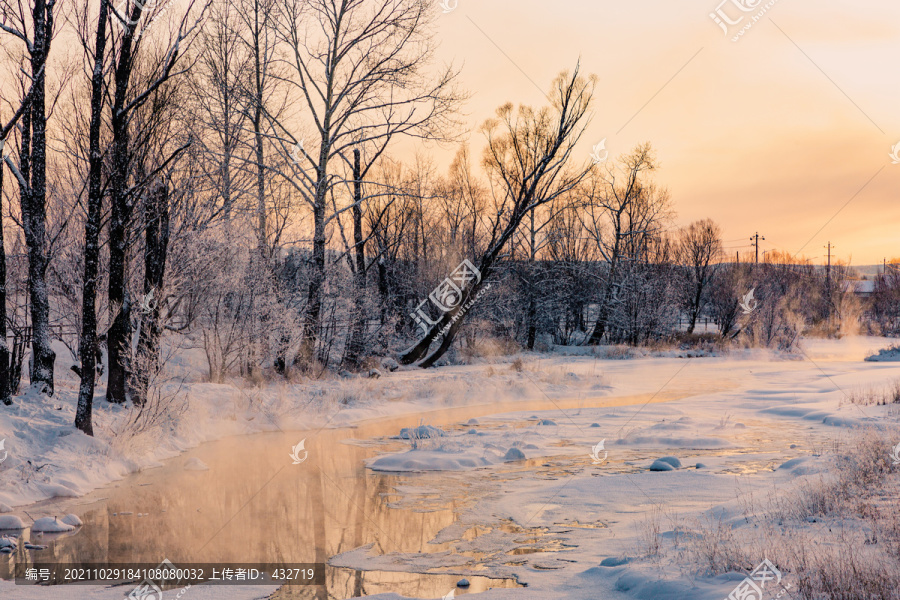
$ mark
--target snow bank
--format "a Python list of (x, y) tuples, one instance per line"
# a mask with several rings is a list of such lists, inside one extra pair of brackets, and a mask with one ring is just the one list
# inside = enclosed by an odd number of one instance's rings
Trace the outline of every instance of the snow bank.
[(900, 347), (896, 346), (893, 346), (881, 349), (875, 354), (866, 357), (865, 360), (871, 362), (896, 362), (900, 361)]

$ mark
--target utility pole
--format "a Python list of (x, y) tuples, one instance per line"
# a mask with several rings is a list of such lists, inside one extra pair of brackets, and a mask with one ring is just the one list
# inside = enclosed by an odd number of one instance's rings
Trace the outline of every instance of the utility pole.
[(752, 235), (749, 241), (754, 242), (755, 248), (755, 261), (757, 265), (759, 261), (759, 239), (765, 240), (765, 236), (760, 236), (757, 231), (753, 237)]
[(830, 288), (831, 262), (831, 251), (833, 247), (829, 240), (828, 245), (822, 248), (827, 248), (828, 252), (828, 258), (826, 270), (826, 282), (829, 290)]

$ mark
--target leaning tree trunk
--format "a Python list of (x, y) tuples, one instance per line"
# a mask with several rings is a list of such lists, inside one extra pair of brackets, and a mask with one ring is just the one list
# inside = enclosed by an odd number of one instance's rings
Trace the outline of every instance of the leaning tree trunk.
[[(400, 355), (398, 360), (402, 364), (411, 364), (425, 357), (431, 345), (439, 336), (443, 336), (441, 342), (436, 350), (418, 365), (423, 368), (428, 368), (437, 362), (449, 349), (462, 325), (469, 308), (487, 288), (486, 280), (504, 247), (514, 234), (524, 216), (524, 211), (516, 207), (512, 212), (509, 221), (496, 241), (483, 255), (478, 266), (479, 276), (475, 282), (469, 281), (461, 290), (461, 299), (454, 309), (444, 313), (431, 327), (423, 338), (412, 347)], [(524, 198), (518, 205), (524, 207), (530, 206), (537, 189), (536, 183), (532, 183)], [(535, 181), (541, 179), (535, 175)]]
[(425, 357), (431, 345), (438, 337), (442, 336), (441, 342), (436, 350), (419, 363), (420, 367), (427, 368), (436, 363), (449, 349), (463, 323), (465, 314), (486, 287), (486, 279), (508, 236), (504, 235), (499, 243), (482, 257), (479, 267), (480, 277), (477, 282), (467, 284), (462, 290), (460, 301), (455, 308), (442, 314), (440, 318), (434, 323), (423, 338), (400, 356), (398, 360), (402, 364), (411, 364)]
[(135, 404), (142, 405), (146, 403), (151, 377), (159, 367), (159, 342), (161, 331), (160, 321), (163, 297), (162, 291), (164, 280), (169, 238), (169, 189), (165, 183), (160, 183), (149, 195), (145, 209), (145, 241), (144, 300), (141, 304), (143, 315), (136, 354), (137, 360), (132, 391), (132, 399)]
[[(432, 366), (448, 351), (464, 321), (464, 316), (482, 293), (488, 287), (484, 278), (488, 272), (488, 268), (480, 268), (482, 275), (482, 279), (470, 287), (468, 294), (464, 294), (463, 299), (455, 310), (444, 314), (437, 324), (444, 323), (443, 327), (436, 332), (441, 334), (441, 329), (446, 329), (438, 348), (421, 362), (419, 366), (423, 368), (428, 368)], [(439, 326), (435, 325), (432, 329)]]

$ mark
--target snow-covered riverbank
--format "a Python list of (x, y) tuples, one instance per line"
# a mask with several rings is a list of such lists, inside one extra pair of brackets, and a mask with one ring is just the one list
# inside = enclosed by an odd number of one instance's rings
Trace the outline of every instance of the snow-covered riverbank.
[[(685, 524), (714, 514), (730, 526), (739, 526), (749, 500), (828, 472), (828, 454), (848, 439), (854, 426), (871, 425), (898, 435), (896, 406), (857, 406), (846, 401), (855, 391), (880, 389), (900, 377), (900, 363), (862, 361), (889, 340), (854, 338), (838, 341), (806, 341), (803, 353), (791, 358), (755, 350), (722, 357), (688, 359), (677, 355), (606, 361), (589, 356), (530, 355), (514, 367), (510, 362), (386, 373), (379, 379), (342, 379), (254, 388), (192, 383), (184, 389), (189, 404), (179, 419), (166, 428), (135, 435), (109, 435), (128, 418), (128, 410), (98, 401), (98, 438), (90, 439), (73, 430), (74, 387), (63, 382), (56, 399), (21, 397), (11, 411), (0, 411), (0, 439), (6, 438), (7, 459), (0, 465), (0, 502), (27, 521), (21, 505), (41, 499), (82, 494), (210, 440), (252, 432), (306, 430), (350, 426), (372, 418), (420, 413), (423, 424), (437, 423), (446, 409), (469, 406), (479, 416), (441, 424), (442, 436), (418, 436), (398, 453), (396, 440), (387, 451), (366, 461), (370, 468), (399, 473), (438, 471), (441, 477), (406, 477), (393, 505), (414, 508), (426, 498), (459, 499), (459, 520), (438, 534), (442, 552), (380, 555), (366, 546), (335, 556), (333, 565), (354, 568), (518, 577), (528, 588), (486, 591), (484, 598), (612, 598), (624, 594), (637, 598), (723, 598), (742, 580), (735, 573), (703, 578), (681, 550), (651, 556), (645, 547), (655, 539), (683, 549)], [(656, 458), (674, 456), (682, 466), (666, 473), (649, 470)], [(226, 597), (251, 598), (253, 590), (233, 587)], [(106, 591), (77, 587), (76, 593), (101, 599)], [(556, 404), (554, 409), (530, 410), (528, 404)]]

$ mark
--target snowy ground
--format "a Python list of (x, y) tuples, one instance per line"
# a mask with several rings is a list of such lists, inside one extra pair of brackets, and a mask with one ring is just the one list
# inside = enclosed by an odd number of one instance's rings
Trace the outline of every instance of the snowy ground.
[[(408, 451), (394, 452), (397, 441), (383, 440), (387, 452), (368, 460), (368, 468), (391, 472), (441, 471), (440, 479), (409, 479), (399, 491), (398, 506), (415, 507), (434, 495), (461, 500), (459, 521), (438, 534), (439, 553), (376, 555), (367, 546), (335, 557), (332, 565), (371, 570), (433, 572), (518, 578), (528, 588), (488, 590), (483, 598), (642, 598), (702, 599), (725, 598), (745, 575), (698, 576), (697, 566), (671, 558), (644, 559), (647, 530), (656, 519), (661, 538), (678, 541), (678, 524), (711, 516), (740, 528), (748, 497), (768, 495), (826, 471), (829, 451), (839, 447), (857, 425), (885, 428), (900, 443), (897, 406), (859, 406), (846, 401), (855, 390), (881, 387), (900, 377), (900, 362), (864, 362), (863, 358), (891, 344), (889, 339), (853, 338), (838, 341), (804, 340), (802, 354), (785, 356), (762, 351), (743, 351), (724, 357), (687, 358), (679, 353), (620, 361), (558, 354), (525, 357), (521, 372), (504, 363), (387, 373), (379, 380), (333, 380), (256, 388), (193, 383), (184, 388), (188, 409), (170, 428), (132, 436), (121, 433), (129, 410), (97, 401), (97, 439), (73, 431), (75, 380), (62, 380), (55, 399), (19, 398), (13, 410), (0, 410), (0, 437), (9, 456), (0, 464), (0, 511), (23, 515), (17, 508), (44, 498), (80, 495), (209, 440), (249, 432), (344, 426), (387, 415), (424, 413), (448, 407), (494, 405), (497, 412), (441, 425), (442, 436), (429, 429), (412, 433)], [(267, 596), (273, 589), (236, 587), (210, 592), (196, 585), (185, 598), (254, 598)], [(122, 591), (80, 586), (66, 591), (67, 599), (121, 597)], [(40, 592), (0, 581), (0, 597), (45, 598)], [(656, 458), (675, 456), (682, 466), (671, 471), (649, 471)], [(586, 406), (600, 397), (606, 401), (601, 409)]]

